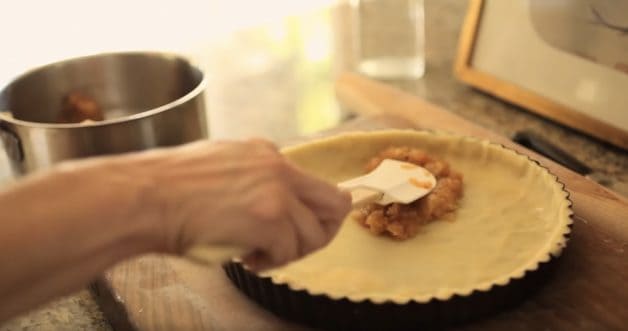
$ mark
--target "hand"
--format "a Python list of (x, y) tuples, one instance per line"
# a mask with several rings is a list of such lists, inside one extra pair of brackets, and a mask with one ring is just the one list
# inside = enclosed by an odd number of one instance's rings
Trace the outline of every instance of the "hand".
[(283, 264), (307, 254), (325, 245), (333, 238), (350, 207), (350, 196), (339, 191), (335, 186), (305, 174), (283, 157), (272, 143), (261, 140), (252, 140), (247, 142), (200, 142), (181, 147), (146, 153), (138, 157), (149, 162), (141, 162), (145, 168), (141, 176), (148, 176), (153, 184), (149, 194), (158, 207), (154, 210), (164, 229), (163, 238), (167, 251), (180, 253), (197, 244), (223, 244), (236, 245), (248, 248), (254, 253), (244, 259), (252, 269), (262, 269)]
[(29, 175), (0, 193), (0, 208), (4, 222), (0, 222), (0, 265), (11, 265), (0, 273), (0, 322), (59, 295), (68, 294), (82, 287), (112, 265), (132, 256), (152, 252), (181, 253), (196, 245), (209, 244), (224, 244), (248, 248), (253, 253), (244, 261), (257, 270), (282, 264), (312, 252), (332, 239), (349, 208), (349, 196), (338, 191), (336, 187), (303, 173), (288, 162), (271, 143), (257, 140), (248, 142), (196, 143), (179, 147), (64, 162), (48, 170)]

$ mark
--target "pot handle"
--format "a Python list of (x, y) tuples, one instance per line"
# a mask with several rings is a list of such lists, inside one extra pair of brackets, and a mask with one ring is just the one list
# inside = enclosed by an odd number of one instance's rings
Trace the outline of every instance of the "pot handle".
[(5, 127), (4, 127), (0, 121), (0, 139), (4, 148), (6, 154), (10, 160), (17, 161), (22, 161), (24, 156), (22, 150), (20, 141), (17, 135), (10, 131)]
[[(15, 179), (16, 173), (14, 167), (15, 162), (21, 162), (24, 157), (22, 146), (19, 137), (8, 128), (6, 126), (5, 122), (0, 119), (0, 146), (0, 154), (6, 154), (6, 160), (2, 161), (6, 165), (1, 167), (2, 171), (0, 171), (0, 186), (4, 186), (6, 184), (11, 182)], [(5, 156), (1, 155), (3, 159)]]

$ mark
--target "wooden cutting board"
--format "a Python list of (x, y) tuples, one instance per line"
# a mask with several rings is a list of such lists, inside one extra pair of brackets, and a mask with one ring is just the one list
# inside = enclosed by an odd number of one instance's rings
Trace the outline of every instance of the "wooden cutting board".
[[(628, 320), (628, 202), (625, 198), (538, 155), (515, 145), (507, 139), (468, 122), (448, 112), (388, 86), (353, 75), (340, 76), (337, 86), (338, 99), (344, 104), (358, 113), (369, 114), (325, 134), (354, 130), (368, 130), (386, 128), (426, 128), (452, 131), (485, 138), (514, 148), (533, 157), (547, 167), (565, 183), (571, 194), (576, 215), (572, 236), (564, 255), (558, 262), (554, 277), (540, 291), (516, 308), (484, 320), (461, 326), (460, 330), (617, 330), (625, 328)], [(106, 272), (93, 286), (95, 297), (116, 330), (282, 330), (299, 331), (308, 329), (284, 321), (267, 312), (243, 296), (229, 281), (220, 268), (206, 268), (175, 257), (152, 255), (138, 258), (121, 264)]]

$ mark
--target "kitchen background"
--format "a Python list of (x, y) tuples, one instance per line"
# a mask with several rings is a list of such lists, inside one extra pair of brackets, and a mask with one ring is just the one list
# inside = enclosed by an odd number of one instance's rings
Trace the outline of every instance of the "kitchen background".
[[(212, 138), (261, 135), (277, 140), (284, 140), (333, 126), (347, 116), (335, 103), (331, 78), (349, 62), (342, 53), (348, 43), (343, 33), (342, 22), (329, 8), (333, 0), (286, 1), (274, 0), (259, 1), (227, 0), (130, 1), (116, 0), (96, 2), (64, 0), (50, 1), (25, 0), (2, 4), (0, 26), (3, 44), (0, 60), (0, 85), (31, 66), (79, 55), (107, 51), (134, 49), (159, 49), (185, 53), (200, 63), (209, 76), (207, 100)], [(465, 118), (506, 136), (512, 136), (516, 131), (526, 128), (539, 133), (610, 179), (606, 186), (628, 195), (628, 157), (625, 152), (481, 93), (457, 81), (452, 74), (459, 32), (468, 1), (456, 0), (425, 0), (427, 74), (419, 80), (389, 82), (426, 99)], [(88, 292), (84, 291), (49, 304), (39, 310), (1, 326), (0, 330), (29, 329), (110, 329)]]
[[(285, 140), (334, 126), (347, 116), (336, 103), (333, 93), (332, 77), (343, 69), (351, 69), (352, 56), (347, 15), (348, 0), (270, 0), (264, 1), (224, 0), (134, 1), (113, 0), (105, 2), (69, 0), (49, 2), (26, 0), (4, 5), (0, 22), (4, 46), (0, 64), (0, 85), (33, 66), (81, 55), (122, 50), (161, 50), (183, 53), (198, 63), (209, 76), (206, 97), (211, 138), (234, 138), (260, 135), (276, 140)], [(626, 190), (628, 160), (623, 152), (480, 93), (456, 81), (452, 74), (452, 65), (456, 52), (458, 35), (468, 1), (448, 0), (425, 0), (427, 74), (422, 79), (389, 82), (509, 137), (524, 127), (551, 134), (547, 138), (580, 158), (590, 166), (616, 178), (609, 186), (622, 185), (619, 191)]]
[(65, 0), (45, 2), (27, 0), (13, 3), (3, 9), (0, 24), (5, 46), (0, 64), (0, 82), (4, 83), (18, 74), (34, 66), (81, 55), (122, 50), (159, 50), (183, 53), (198, 63), (210, 77), (207, 97), (212, 137), (234, 137), (254, 135), (265, 135), (277, 140), (331, 126), (339, 121), (339, 112), (333, 101), (329, 76), (332, 63), (331, 55), (333, 46), (330, 7), (332, 0), (297, 1), (272, 0), (260, 2), (239, 0), (231, 1), (212, 0), (208, 1), (187, 0), (173, 1), (87, 1)]

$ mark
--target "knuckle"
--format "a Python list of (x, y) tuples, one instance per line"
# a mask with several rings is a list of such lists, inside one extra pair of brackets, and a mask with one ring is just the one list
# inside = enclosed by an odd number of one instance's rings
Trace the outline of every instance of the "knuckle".
[(322, 234), (321, 236), (316, 243), (315, 251), (316, 250), (325, 247), (326, 245), (330, 243), (333, 238), (333, 235), (328, 233), (326, 229), (321, 229)]
[(286, 202), (284, 196), (286, 195), (279, 189), (270, 189), (265, 192), (264, 196), (256, 202), (250, 205), (249, 209), (249, 213), (252, 218), (262, 222), (270, 223), (278, 221), (286, 217), (287, 211)]
[[(321, 247), (326, 245), (331, 242), (335, 234), (335, 233), (334, 229), (329, 229), (329, 230), (326, 228), (324, 226), (322, 230), (321, 230), (323, 234), (321, 238), (320, 243)], [(329, 226), (332, 227), (334, 226)]]
[(321, 238), (317, 240), (312, 242), (308, 247), (304, 248), (302, 254), (305, 255), (309, 254), (318, 250), (325, 246), (328, 242), (325, 238)]
[(269, 140), (262, 138), (252, 138), (248, 140), (248, 142), (255, 145), (262, 146), (267, 148), (276, 149), (276, 145), (272, 142)]
[(272, 265), (277, 266), (282, 265), (291, 261), (297, 258), (299, 253), (297, 247), (295, 238), (291, 237), (287, 235), (282, 236), (274, 237), (274, 240), (270, 241), (267, 251), (268, 256)]
[(284, 264), (294, 260), (298, 258), (299, 257), (299, 253), (297, 248), (296, 245), (290, 244), (287, 245), (282, 247), (277, 251), (277, 261), (276, 259), (277, 264)]
[(350, 193), (346, 192), (338, 191), (339, 210), (343, 215), (349, 212), (352, 206), (352, 197)]
[(264, 157), (262, 161), (265, 168), (269, 172), (274, 175), (282, 175), (286, 173), (287, 168), (287, 164), (284, 159), (280, 156), (276, 154), (272, 154)]
[(342, 224), (342, 221), (338, 220), (334, 220), (326, 219), (323, 224), (323, 229), (325, 237), (325, 241), (324, 245), (326, 245), (330, 243), (335, 237), (339, 231)]
[(352, 198), (350, 194), (346, 192), (339, 192), (336, 197), (335, 203), (331, 207), (331, 213), (330, 217), (331, 221), (339, 222), (346, 217), (347, 214), (351, 211), (352, 205)]

